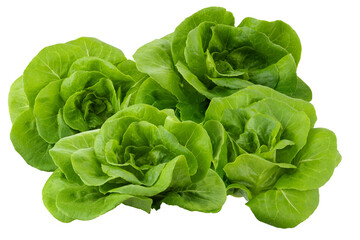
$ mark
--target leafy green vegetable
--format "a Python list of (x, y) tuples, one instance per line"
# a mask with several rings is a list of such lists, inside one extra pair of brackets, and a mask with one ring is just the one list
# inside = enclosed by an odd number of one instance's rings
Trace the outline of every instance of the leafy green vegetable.
[(177, 27), (173, 33), (164, 38), (155, 40), (139, 48), (133, 56), (139, 70), (147, 74), (163, 88), (176, 97), (179, 103), (175, 107), (180, 113), (181, 119), (188, 119), (201, 122), (204, 115), (193, 116), (183, 106), (190, 106), (194, 109), (201, 109), (200, 112), (204, 113), (208, 104), (202, 104), (215, 97), (224, 97), (230, 95), (238, 90), (254, 84), (267, 86), (287, 95), (311, 101), (311, 91), (303, 81), (297, 77), (296, 70), (301, 56), (301, 44), (296, 32), (288, 25), (281, 21), (270, 22), (249, 18), (244, 19), (239, 26), (235, 27), (233, 14), (220, 7), (209, 7), (201, 10), (186, 19)]
[(200, 125), (190, 121), (180, 122), (175, 116), (173, 111), (165, 110), (161, 111), (152, 106), (143, 104), (136, 104), (119, 111), (104, 122), (100, 130), (82, 132), (59, 140), (51, 150), (50, 154), (59, 168), (55, 171), (46, 184), (43, 191), (43, 197), (45, 205), (55, 218), (66, 223), (75, 219), (86, 220), (92, 219), (112, 209), (122, 203), (150, 212), (150, 208), (158, 208), (162, 202), (172, 205), (176, 205), (192, 211), (215, 212), (220, 210), (226, 198), (226, 189), (222, 180), (210, 167), (212, 156), (212, 151), (210, 139), (205, 129)]
[(209, 7), (201, 10), (182, 21), (172, 33), (148, 43), (138, 49), (133, 56), (135, 61), (126, 59), (122, 51), (97, 39), (84, 37), (62, 44), (52, 45), (41, 50), (11, 87), (8, 99), (10, 118), (13, 124), (10, 137), (15, 149), (29, 165), (44, 171), (53, 171), (42, 191), (44, 205), (55, 218), (62, 222), (93, 219), (123, 204), (149, 212), (153, 209), (159, 209), (162, 203), (178, 206), (187, 210), (211, 213), (220, 211), (228, 195), (245, 198), (248, 206), (258, 220), (280, 228), (295, 227), (314, 212), (319, 202), (319, 190), (330, 178), (341, 160), (335, 134), (326, 128), (314, 128), (317, 118), (314, 106), (308, 102), (312, 99), (311, 89), (296, 73), (301, 56), (301, 45), (298, 35), (289, 25), (281, 21), (270, 22), (247, 17), (236, 27), (233, 14), (220, 7)]
[(206, 112), (204, 127), (208, 132), (213, 144), (214, 154), (213, 167), (227, 184), (228, 194), (239, 197), (243, 196), (250, 201), (247, 204), (259, 220), (275, 226), (285, 228), (294, 227), (311, 215), (318, 205), (318, 189), (329, 180), (340, 158), (337, 150), (336, 137), (330, 130), (319, 128), (313, 128), (316, 120), (315, 110), (311, 104), (305, 101), (286, 96), (270, 88), (254, 84), (227, 97), (219, 98), (213, 98)]
[[(80, 38), (64, 44), (57, 44), (44, 48), (30, 63), (25, 70), (23, 76), (16, 80), (11, 87), (9, 95), (9, 110), (13, 125), (10, 136), (14, 146), (27, 163), (36, 168), (47, 171), (53, 171), (56, 167), (49, 156), (48, 151), (59, 139), (76, 133), (99, 128), (105, 120), (121, 109), (120, 105), (131, 86), (140, 78), (146, 76), (136, 70), (134, 63), (126, 59), (123, 53), (118, 49), (94, 38)], [(34, 145), (40, 146), (35, 149)]]

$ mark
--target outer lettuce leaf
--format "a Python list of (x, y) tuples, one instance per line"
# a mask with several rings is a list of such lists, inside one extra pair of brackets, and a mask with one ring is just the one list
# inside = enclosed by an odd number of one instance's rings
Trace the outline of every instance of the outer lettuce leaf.
[(309, 86), (303, 81), (298, 77), (297, 82), (296, 88), (291, 97), (298, 98), (302, 99), (306, 101), (311, 101), (312, 99), (312, 92)]
[(219, 203), (224, 203), (226, 199), (226, 192), (224, 184), (220, 177), (212, 170), (209, 170), (209, 172), (204, 179), (196, 183), (194, 183), (179, 190), (169, 192), (165, 198), (162, 201), (167, 204), (172, 205), (176, 205), (191, 211), (195, 209), (198, 211), (207, 212), (216, 212), (220, 211), (221, 207), (219, 209)]
[[(279, 45), (287, 50), (293, 57), (298, 66), (301, 56), (301, 51), (302, 49), (300, 40), (297, 34), (289, 25), (284, 22), (279, 20), (271, 22), (255, 19), (256, 18), (247, 17), (240, 23), (239, 27), (248, 27), (257, 31), (264, 33), (274, 43)], [(312, 93), (310, 89), (307, 84), (298, 77), (295, 91), (290, 95), (295, 98), (299, 98), (307, 101), (311, 101), (312, 97)]]
[(269, 37), (270, 40), (286, 49), (290, 53), (291, 53), (295, 60), (297, 65), (299, 63), (301, 54), (301, 45), (300, 40), (298, 36), (294, 30), (287, 24), (279, 20), (271, 22), (260, 20), (253, 18), (248, 17), (243, 19), (239, 26), (240, 27), (248, 27), (252, 29), (256, 30), (265, 34)]
[(14, 82), (11, 86), (9, 93), (8, 99), (8, 103), (10, 116), (12, 123), (13, 123), (18, 116), (29, 108), (28, 100), (27, 99), (24, 91), (23, 86), (22, 76), (15, 80)]
[(56, 203), (57, 194), (71, 185), (67, 180), (62, 172), (58, 169), (53, 172), (53, 173), (49, 178), (46, 183), (44, 187), (42, 192), (43, 196), (43, 202), (45, 206), (48, 210), (54, 217), (60, 221), (65, 222), (70, 222), (74, 220), (74, 218), (72, 218), (64, 214), (58, 207)]
[(70, 222), (76, 219), (83, 220), (91, 220), (111, 210), (122, 203), (141, 209), (149, 213), (152, 201), (152, 200), (148, 198), (131, 196), (132, 195), (115, 194), (117, 193), (104, 195), (95, 187), (91, 187), (81, 184), (72, 183), (66, 180), (60, 170), (58, 168), (50, 177), (46, 183), (43, 190), (43, 200), (46, 207), (53, 216), (60, 221), (65, 222)]
[(250, 200), (247, 204), (250, 208), (258, 220), (280, 228), (291, 228), (296, 226), (300, 223), (305, 220), (314, 212), (318, 205), (319, 201), (319, 193), (317, 189), (313, 190), (303, 191), (289, 189), (270, 190)]
[(68, 42), (67, 44), (79, 46), (83, 51), (86, 55), (84, 56), (90, 56), (97, 57), (111, 63), (111, 64), (116, 65), (117, 65), (126, 60), (126, 58), (122, 51), (95, 38), (84, 37)]
[(177, 73), (171, 57), (170, 41), (163, 39), (157, 39), (139, 48), (133, 56), (139, 70), (147, 74), (152, 78), (157, 81), (160, 86), (168, 91), (175, 96), (180, 100), (186, 100), (186, 97), (181, 89), (180, 82), (180, 77)]
[(330, 179), (337, 164), (338, 155), (336, 137), (334, 133), (327, 129), (321, 128), (314, 128), (310, 130), (306, 144), (293, 160), (297, 167), (296, 171), (283, 175), (277, 182), (275, 187), (283, 189), (291, 188), (292, 189), (305, 190), (316, 189), (322, 186)]
[(72, 63), (77, 59), (86, 55), (79, 47), (73, 45), (65, 44), (57, 44), (45, 48), (31, 61), (25, 70), (23, 76), (24, 89), (28, 99), (30, 107), (34, 106), (35, 99), (40, 90), (44, 87), (49, 83), (53, 81), (59, 80), (67, 76), (69, 68), (70, 68)]
[(10, 134), (10, 138), (16, 151), (23, 157), (27, 164), (40, 170), (45, 171), (54, 171), (56, 168), (56, 166), (51, 158), (49, 154), (49, 150), (52, 146), (39, 136), (36, 126), (36, 123), (32, 112), (30, 108), (20, 114), (15, 120), (12, 128)]

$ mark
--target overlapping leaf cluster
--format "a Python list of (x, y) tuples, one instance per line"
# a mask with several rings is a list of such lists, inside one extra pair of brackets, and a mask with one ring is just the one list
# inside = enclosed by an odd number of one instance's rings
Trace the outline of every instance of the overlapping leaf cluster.
[(315, 128), (316, 112), (310, 101), (312, 97), (311, 89), (296, 75), (301, 53), (300, 41), (295, 31), (283, 21), (269, 22), (246, 17), (237, 27), (232, 13), (218, 7), (211, 7), (199, 11), (186, 19), (171, 34), (141, 46), (133, 56), (135, 61), (127, 60), (121, 50), (93, 38), (82, 38), (63, 44), (57, 44), (43, 49), (30, 63), (21, 77), (12, 84), (9, 96), (9, 109), (13, 125), (10, 136), (15, 149), (29, 165), (41, 170), (54, 171), (43, 188), (43, 201), (50, 213), (60, 221), (89, 220), (98, 217), (122, 203), (149, 212), (163, 203), (180, 206), (191, 211), (218, 212), (224, 203), (227, 195), (246, 198), (248, 206), (260, 221), (282, 228), (294, 227), (314, 213), (319, 201), (319, 188), (328, 181), (341, 160), (334, 133), (324, 128)]

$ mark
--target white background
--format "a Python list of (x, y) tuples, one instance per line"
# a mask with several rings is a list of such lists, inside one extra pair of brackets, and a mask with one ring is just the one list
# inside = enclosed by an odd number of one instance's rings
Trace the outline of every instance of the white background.
[[(63, 0), (55, 1), (9, 1), (0, 2), (0, 67), (1, 73), (0, 92), (1, 135), (0, 198), (0, 239), (142, 239), (255, 239), (314, 239), (319, 238), (323, 239), (350, 236), (350, 239), (359, 239), (360, 213), (359, 200), (360, 168), (359, 115), (360, 77), (360, 34), (357, 1), (267, 1), (227, 1), (197, 0), (159, 1), (153, 0), (135, 1), (90, 1)], [(82, 36), (92, 36), (120, 48), (129, 59), (137, 48), (150, 41), (170, 33), (186, 17), (207, 6), (222, 6), (233, 12), (237, 25), (245, 17), (249, 16), (270, 21), (280, 19), (291, 25), (297, 32), (300, 37), (303, 49), (298, 74), (313, 90), (313, 100), (318, 116), (317, 127), (325, 127), (334, 131), (338, 138), (338, 148), (344, 158), (329, 182), (320, 189), (320, 204), (314, 214), (307, 220), (294, 229), (278, 229), (257, 221), (243, 200), (229, 197), (222, 210), (216, 214), (207, 214), (187, 211), (173, 206), (163, 205), (161, 209), (150, 214), (123, 205), (92, 221), (75, 221), (69, 224), (62, 223), (53, 218), (43, 205), (41, 193), (44, 183), (51, 173), (41, 172), (28, 166), (14, 150), (9, 139), (11, 124), (7, 107), (7, 97), (11, 83), (19, 76), (34, 56), (45, 46), (72, 40)]]

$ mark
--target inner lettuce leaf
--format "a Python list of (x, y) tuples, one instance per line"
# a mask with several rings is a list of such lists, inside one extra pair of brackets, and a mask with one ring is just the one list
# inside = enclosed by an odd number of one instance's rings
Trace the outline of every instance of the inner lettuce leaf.
[[(22, 76), (13, 83), (9, 95), (9, 110), (13, 124), (10, 137), (15, 149), (29, 165), (44, 171), (54, 171), (56, 167), (48, 152), (55, 143), (65, 137), (81, 132), (100, 128), (104, 121), (118, 111), (127, 93), (132, 86), (146, 76), (137, 70), (133, 61), (126, 59), (122, 51), (95, 38), (84, 37), (62, 44), (56, 44), (45, 48), (29, 63)], [(40, 146), (34, 149), (34, 145)]]

